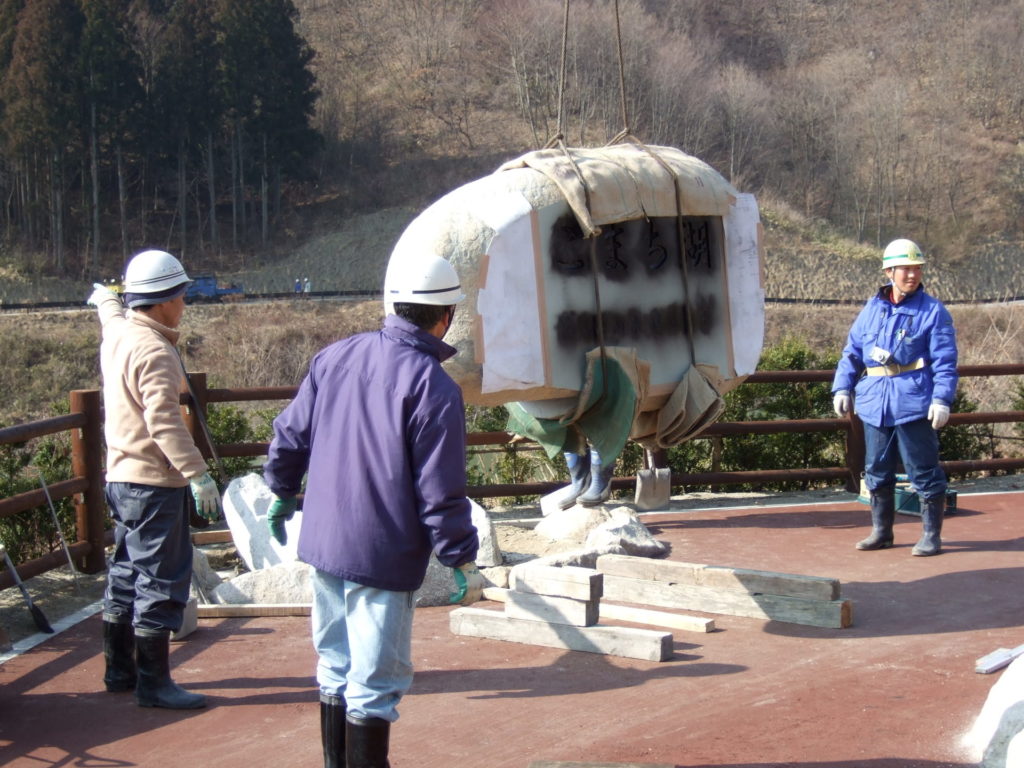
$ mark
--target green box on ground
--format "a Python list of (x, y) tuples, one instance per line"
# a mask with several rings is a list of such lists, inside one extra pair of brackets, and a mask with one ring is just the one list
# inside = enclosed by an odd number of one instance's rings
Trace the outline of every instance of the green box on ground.
[[(899, 481), (895, 490), (895, 504), (897, 513), (917, 516), (921, 515), (919, 495), (907, 481)], [(954, 514), (957, 507), (957, 491), (947, 489), (946, 498), (945, 515)], [(863, 478), (861, 480), (858, 501), (865, 504), (870, 504), (870, 496)]]

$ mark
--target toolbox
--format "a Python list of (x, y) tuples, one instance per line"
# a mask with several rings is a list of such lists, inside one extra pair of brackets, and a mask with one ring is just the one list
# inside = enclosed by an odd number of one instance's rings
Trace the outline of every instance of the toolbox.
[[(895, 492), (895, 508), (898, 513), (917, 516), (921, 515), (919, 497), (905, 474), (898, 474)], [(954, 514), (957, 507), (957, 491), (948, 488), (946, 494), (945, 515)], [(865, 481), (862, 475), (860, 485), (859, 502), (870, 505), (870, 494), (866, 487)]]

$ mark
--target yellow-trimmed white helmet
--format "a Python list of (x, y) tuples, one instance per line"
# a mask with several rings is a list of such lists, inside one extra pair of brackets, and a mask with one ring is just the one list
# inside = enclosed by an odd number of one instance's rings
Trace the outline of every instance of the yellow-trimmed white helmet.
[(891, 267), (902, 266), (913, 266), (925, 264), (925, 259), (918, 245), (909, 239), (898, 239), (889, 243), (886, 247), (883, 254), (882, 265), (883, 270)]

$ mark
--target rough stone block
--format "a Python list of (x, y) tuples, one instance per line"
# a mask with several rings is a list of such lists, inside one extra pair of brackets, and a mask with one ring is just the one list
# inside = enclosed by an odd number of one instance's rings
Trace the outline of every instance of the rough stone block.
[(183, 616), (183, 620), (181, 628), (170, 637), (172, 642), (182, 641), (195, 631), (198, 626), (198, 604), (196, 598), (190, 597), (186, 604)]
[(312, 603), (312, 587), (310, 581), (311, 566), (295, 561), (240, 575), (218, 586), (211, 594), (211, 601), (217, 603), (256, 603), (263, 604)]
[(296, 561), (296, 549), (302, 518), (302, 510), (297, 510), (285, 526), (288, 539), (287, 544), (283, 546), (270, 536), (265, 515), (275, 496), (258, 473), (251, 473), (231, 481), (224, 496), (224, 515), (237, 550), (251, 572), (283, 563)]

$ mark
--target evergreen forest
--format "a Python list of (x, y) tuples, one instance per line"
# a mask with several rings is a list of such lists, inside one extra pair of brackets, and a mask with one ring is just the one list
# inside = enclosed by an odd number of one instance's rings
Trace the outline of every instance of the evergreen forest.
[(910, 236), (945, 264), (994, 251), (1019, 262), (1024, 208), (1024, 0), (313, 0), (0, 0), (0, 269), (88, 278), (119, 273), (125, 258), (141, 246), (162, 246), (203, 267), (227, 269), (244, 261), (280, 259), (316, 231), (329, 231), (343, 218), (393, 207), (416, 209), (509, 159), (560, 137), (570, 146), (600, 146), (626, 133), (646, 143), (676, 146), (711, 164), (738, 188), (757, 194), (766, 223), (798, 222), (819, 232), (818, 252), (843, 252), (837, 241), (875, 247), (897, 236)]

